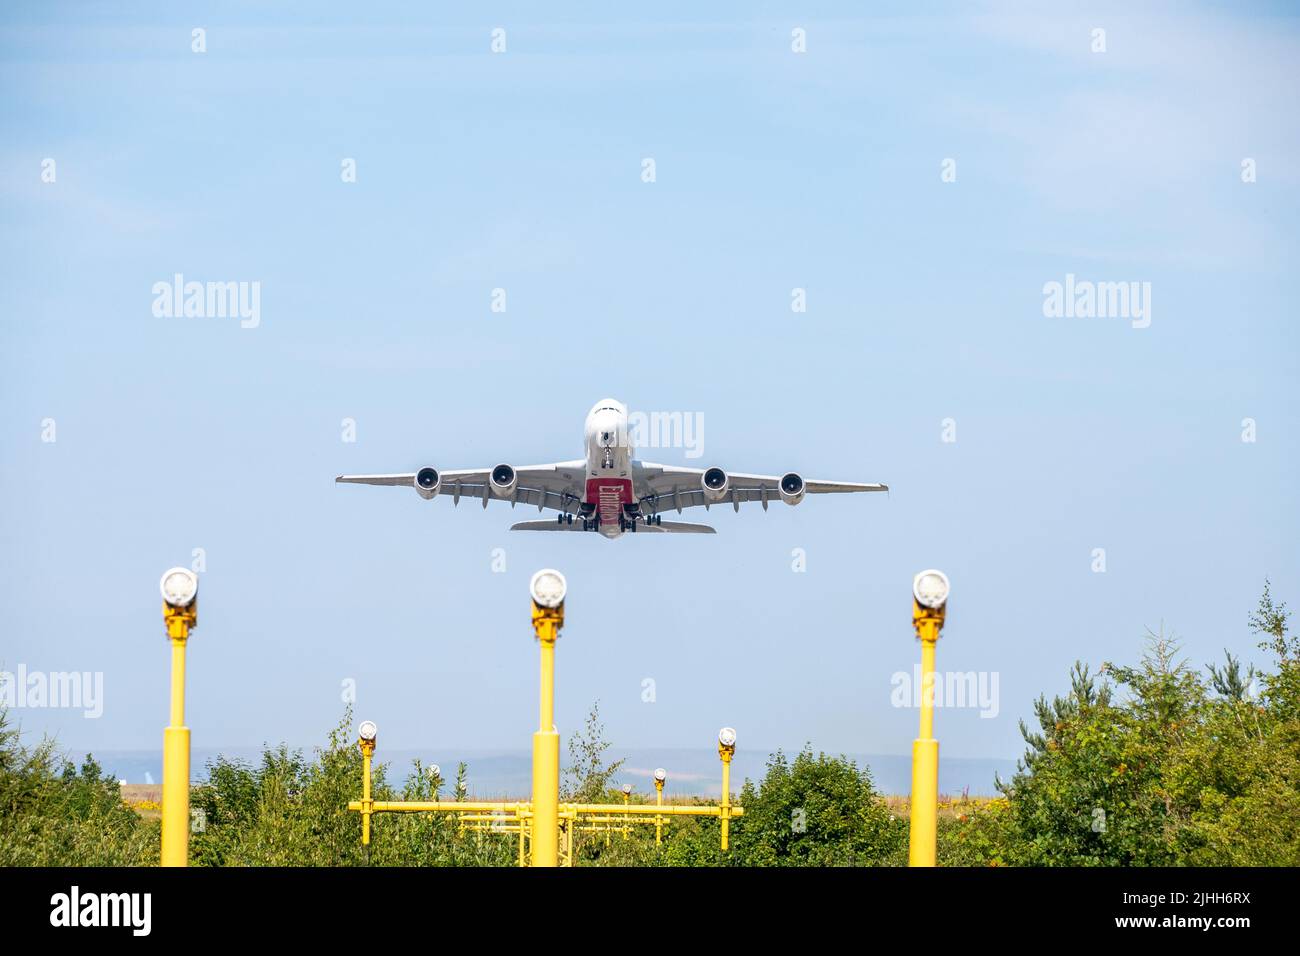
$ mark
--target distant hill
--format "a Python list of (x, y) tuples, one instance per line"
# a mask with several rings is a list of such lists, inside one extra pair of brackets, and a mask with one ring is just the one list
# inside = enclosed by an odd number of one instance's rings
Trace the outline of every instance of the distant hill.
[[(531, 756), (527, 751), (468, 751), (458, 754), (417, 750), (381, 750), (377, 755), (381, 763), (388, 763), (390, 780), (403, 781), (414, 757), (426, 764), (438, 763), (449, 782), (458, 761), (467, 762), (470, 794), (481, 799), (525, 799), (530, 792)], [(721, 787), (721, 767), (715, 751), (703, 749), (638, 749), (625, 752), (627, 759), (615, 783), (631, 783), (640, 792), (653, 792), (652, 773), (657, 766), (668, 770), (668, 793), (680, 795), (719, 796)], [(1015, 768), (1014, 760), (990, 758), (940, 758), (940, 792), (955, 795), (968, 789), (970, 796), (995, 795), (995, 773), (1008, 780)], [(106, 771), (131, 784), (162, 783), (161, 751), (107, 751), (94, 754)], [(870, 767), (877, 791), (886, 794), (907, 794), (910, 790), (910, 756), (849, 754), (858, 764)], [(191, 760), (195, 781), (206, 776), (206, 763), (220, 753), (255, 764), (260, 762), (260, 748), (194, 749)], [(739, 751), (732, 767), (733, 789), (739, 790), (745, 778), (762, 779), (768, 752)]]

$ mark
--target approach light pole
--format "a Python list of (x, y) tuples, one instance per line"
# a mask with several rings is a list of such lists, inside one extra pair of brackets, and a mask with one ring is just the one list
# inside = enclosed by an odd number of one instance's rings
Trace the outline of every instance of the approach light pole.
[[(663, 799), (663, 793), (666, 780), (666, 771), (662, 768), (657, 768), (654, 772), (654, 784), (656, 791), (656, 807), (662, 807)], [(662, 839), (663, 817), (657, 814), (655, 819), (656, 831), (656, 846), (661, 845)]]
[(720, 730), (718, 737), (718, 751), (722, 766), (722, 790), (720, 808), (721, 833), (720, 844), (721, 850), (725, 852), (729, 849), (729, 827), (731, 814), (730, 789), (730, 767), (735, 751), (737, 736), (735, 728), (725, 727)]
[(367, 846), (370, 842), (371, 818), (373, 811), (372, 784), (372, 760), (377, 744), (377, 726), (373, 721), (365, 720), (358, 726), (358, 747), (362, 755), (363, 767), (363, 789), (361, 810), (362, 824), (362, 843)]
[(163, 616), (172, 650), (169, 725), (164, 729), (162, 814), (160, 864), (167, 867), (184, 867), (188, 865), (190, 821), (189, 803), (190, 771), (190, 732), (185, 723), (184, 693), (185, 687), (186, 646), (190, 630), (197, 627), (198, 575), (188, 569), (177, 567), (165, 572), (160, 582), (163, 605)]
[[(621, 789), (623, 797), (623, 802), (625, 807), (629, 805), (631, 793), (633, 789), (631, 783), (623, 785)], [(628, 815), (625, 812), (623, 816), (624, 824), (622, 830), (623, 837), (625, 840), (629, 839)]]
[(935, 648), (944, 624), (950, 587), (948, 579), (941, 571), (931, 569), (916, 574), (913, 584), (913, 625), (922, 646), (920, 720), (919, 735), (913, 746), (912, 784), (910, 802), (909, 867), (932, 867), (936, 865), (939, 742), (933, 737), (933, 714), (936, 677), (935, 668)]
[(552, 569), (543, 569), (534, 574), (530, 582), (530, 593), (532, 600), (532, 623), (540, 649), (540, 684), (539, 727), (533, 738), (532, 810), (531, 865), (535, 867), (557, 867), (559, 859), (559, 735), (554, 722), (554, 662), (555, 644), (563, 624), (567, 582), (561, 573)]

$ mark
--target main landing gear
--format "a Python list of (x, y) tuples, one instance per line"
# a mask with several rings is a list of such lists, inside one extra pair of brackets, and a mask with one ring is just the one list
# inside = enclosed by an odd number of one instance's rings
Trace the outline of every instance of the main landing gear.
[(662, 515), (644, 515), (634, 514), (626, 516), (620, 516), (619, 521), (620, 531), (629, 532), (635, 532), (637, 529), (638, 522), (653, 526), (662, 524)]

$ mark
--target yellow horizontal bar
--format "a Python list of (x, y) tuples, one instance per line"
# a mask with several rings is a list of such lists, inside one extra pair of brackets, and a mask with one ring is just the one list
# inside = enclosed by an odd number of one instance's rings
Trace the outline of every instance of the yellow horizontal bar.
[(603, 823), (637, 825), (653, 825), (657, 822), (652, 818), (648, 819), (635, 818), (633, 817), (625, 818), (612, 816), (583, 816), (579, 818), (581, 823)]
[[(673, 805), (658, 806), (650, 804), (627, 805), (611, 804), (606, 805), (596, 804), (588, 805), (562, 805), (561, 809), (585, 815), (592, 814), (604, 814), (619, 816), (626, 814), (650, 816), (721, 816), (722, 810), (719, 806)], [(739, 806), (730, 806), (731, 817), (743, 816), (743, 808)]]
[[(721, 806), (657, 806), (651, 804), (560, 804), (560, 811), (565, 817), (586, 816), (603, 812), (611, 816), (680, 817), (721, 817), (723, 812)], [(427, 803), (417, 800), (375, 800), (370, 806), (370, 813), (504, 813), (511, 817), (532, 817), (532, 804), (448, 803)], [(745, 817), (745, 806), (731, 806), (731, 817)], [(361, 810), (361, 800), (355, 800), (346, 806), (351, 810)]]
[[(531, 818), (531, 805), (526, 803), (458, 802), (373, 801), (370, 808), (372, 813), (396, 812), (502, 813), (514, 817)], [(560, 813), (568, 817), (604, 814), (615, 816), (722, 816), (722, 808), (718, 806), (686, 805), (672, 805), (658, 806), (651, 804), (622, 805), (618, 804), (561, 804)], [(734, 805), (730, 807), (730, 817), (743, 817), (743, 807)], [(349, 811), (362, 811), (362, 801), (353, 801), (348, 804)]]
[[(477, 802), (432, 802), (410, 801), (374, 801), (370, 808), (372, 812), (448, 812), (453, 813), (476, 812), (500, 812), (512, 815), (527, 812), (528, 804)], [(359, 811), (363, 808), (360, 801), (353, 801), (348, 804), (348, 809)]]

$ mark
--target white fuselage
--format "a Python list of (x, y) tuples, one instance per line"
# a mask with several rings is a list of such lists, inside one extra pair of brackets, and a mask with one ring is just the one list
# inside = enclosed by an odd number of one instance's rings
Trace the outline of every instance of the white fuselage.
[(633, 461), (628, 426), (628, 413), (624, 404), (612, 399), (606, 399), (597, 403), (588, 414), (585, 424), (586, 477), (583, 500), (591, 520), (597, 521), (599, 532), (607, 537), (616, 537), (623, 533), (621, 519), (627, 506), (638, 502), (634, 486)]

